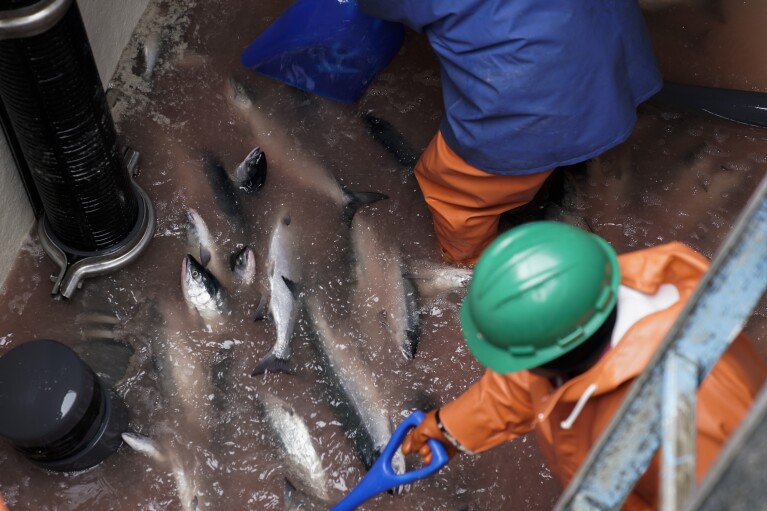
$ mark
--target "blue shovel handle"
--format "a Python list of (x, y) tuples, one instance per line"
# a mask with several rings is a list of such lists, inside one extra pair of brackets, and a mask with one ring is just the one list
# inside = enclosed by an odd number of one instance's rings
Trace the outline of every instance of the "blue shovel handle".
[(352, 511), (367, 500), (383, 492), (402, 485), (408, 484), (434, 474), (447, 464), (449, 460), (446, 450), (439, 441), (430, 438), (427, 442), (432, 452), (432, 461), (427, 465), (419, 469), (400, 474), (395, 473), (392, 464), (393, 457), (411, 429), (419, 425), (426, 418), (422, 411), (415, 411), (399, 425), (379, 457), (363, 479), (348, 495), (333, 507), (330, 511)]

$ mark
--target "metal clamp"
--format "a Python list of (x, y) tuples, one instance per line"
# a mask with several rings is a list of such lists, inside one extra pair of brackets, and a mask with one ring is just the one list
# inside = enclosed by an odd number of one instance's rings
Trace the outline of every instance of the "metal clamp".
[(55, 26), (64, 17), (74, 0), (42, 0), (33, 5), (11, 10), (0, 10), (0, 40), (26, 38), (42, 34)]

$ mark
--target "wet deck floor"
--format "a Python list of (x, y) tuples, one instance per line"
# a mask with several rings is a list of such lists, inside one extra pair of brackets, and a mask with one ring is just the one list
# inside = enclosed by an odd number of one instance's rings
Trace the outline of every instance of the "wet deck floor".
[[(331, 499), (339, 499), (365, 472), (313, 342), (305, 316), (301, 318), (293, 343), (296, 374), (248, 375), (257, 362), (274, 345), (275, 327), (269, 322), (253, 322), (253, 314), (266, 288), (265, 262), (272, 226), (287, 213), (297, 234), (294, 257), (303, 263), (303, 293), (320, 298), (332, 327), (368, 356), (369, 378), (395, 423), (423, 402), (440, 403), (455, 397), (482, 373), (464, 347), (457, 317), (461, 291), (423, 293), (419, 300), (422, 333), (416, 358), (408, 361), (389, 345), (364, 306), (356, 284), (350, 228), (340, 221), (339, 207), (327, 190), (331, 174), (347, 189), (384, 192), (390, 198), (359, 210), (351, 229), (372, 225), (381, 261), (392, 262), (399, 254), (408, 273), (440, 266), (428, 213), (412, 175), (370, 135), (358, 113), (370, 111), (394, 125), (418, 154), (436, 131), (442, 111), (438, 68), (424, 38), (410, 34), (402, 51), (356, 105), (343, 105), (297, 92), (239, 67), (239, 51), (278, 15), (284, 2), (259, 3), (258, 13), (249, 14), (242, 1), (152, 3), (125, 52), (109, 95), (123, 142), (141, 152), (139, 183), (152, 199), (158, 214), (157, 234), (147, 253), (136, 264), (111, 276), (88, 281), (68, 304), (50, 300), (52, 265), (33, 235), (24, 246), (0, 296), (0, 353), (31, 338), (55, 338), (69, 344), (113, 383), (133, 414), (132, 429), (149, 436), (182, 461), (202, 509), (288, 509), (284, 494), (285, 477), (310, 494), (267, 426), (257, 402), (267, 391), (290, 403), (306, 423), (326, 471)], [(575, 222), (606, 238), (619, 253), (678, 239), (712, 258), (753, 189), (767, 171), (767, 132), (708, 117), (659, 110), (646, 104), (631, 139), (580, 169), (567, 170), (563, 202), (547, 210), (556, 218)], [(54, 474), (35, 468), (3, 444), (0, 448), (0, 491), (12, 509), (182, 509), (172, 471), (124, 447), (101, 465), (79, 474)], [(382, 495), (362, 510), (549, 509), (561, 491), (540, 457), (532, 436), (475, 457), (461, 456), (437, 476), (419, 483), (405, 495)], [(187, 208), (196, 208), (212, 230), (221, 268), (230, 254), (246, 244), (255, 249), (258, 279), (251, 285), (237, 284), (225, 271), (219, 276), (227, 289), (229, 313), (207, 323), (184, 303), (179, 276), (187, 245), (184, 221)], [(238, 192), (235, 206), (212, 187), (203, 163), (213, 155), (230, 173), (256, 144), (265, 150), (270, 168), (265, 187), (253, 196)], [(767, 356), (767, 308), (763, 302), (746, 328)], [(182, 375), (157, 362), (160, 346), (175, 345), (175, 366), (185, 368)], [(160, 58), (149, 78), (142, 49), (145, 42), (159, 43)], [(232, 99), (236, 88), (252, 101), (252, 108)]]

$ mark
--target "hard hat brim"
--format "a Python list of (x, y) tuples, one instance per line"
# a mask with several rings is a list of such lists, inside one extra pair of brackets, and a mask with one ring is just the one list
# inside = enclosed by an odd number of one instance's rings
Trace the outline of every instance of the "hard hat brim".
[(468, 347), (473, 356), (484, 366), (498, 373), (503, 374), (511, 373), (526, 369), (535, 365), (526, 364), (519, 359), (513, 357), (505, 350), (496, 346), (484, 339), (476, 325), (472, 315), (470, 306), (468, 302), (464, 301), (461, 311), (461, 325), (464, 337)]

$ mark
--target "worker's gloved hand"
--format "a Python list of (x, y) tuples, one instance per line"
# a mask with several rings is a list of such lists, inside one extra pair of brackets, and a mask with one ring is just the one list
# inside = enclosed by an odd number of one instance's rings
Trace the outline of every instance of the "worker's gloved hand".
[(443, 444), (450, 460), (457, 454), (457, 450), (453, 444), (447, 439), (439, 427), (436, 416), (438, 410), (436, 409), (426, 413), (426, 417), (421, 424), (412, 429), (403, 442), (401, 450), (405, 455), (416, 452), (421, 456), (425, 464), (429, 464), (432, 459), (432, 455), (431, 450), (427, 443), (428, 439), (434, 439)]

